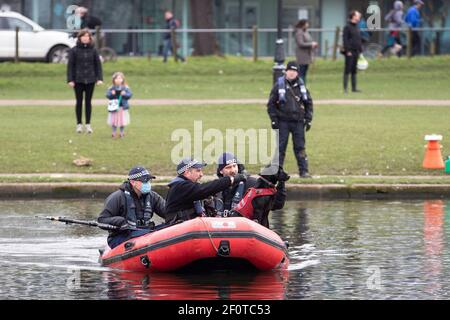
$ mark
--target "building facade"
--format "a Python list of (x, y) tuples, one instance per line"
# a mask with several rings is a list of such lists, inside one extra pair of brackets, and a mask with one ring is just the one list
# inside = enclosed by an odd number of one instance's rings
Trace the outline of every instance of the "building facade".
[[(101, 19), (103, 29), (133, 29), (156, 30), (165, 28), (164, 10), (172, 10), (181, 23), (180, 29), (189, 29), (192, 25), (189, 12), (190, 8), (190, 0), (83, 0), (2, 0), (0, 6), (6, 6), (25, 15), (48, 29), (66, 29), (66, 10), (71, 5), (81, 5), (89, 8), (91, 14)], [(364, 14), (370, 4), (377, 4), (381, 9), (381, 17), (382, 27), (386, 25), (384, 17), (393, 5), (394, 0), (381, 0), (375, 1), (363, 0), (283, 0), (282, 19), (284, 28), (293, 28), (299, 19), (309, 19), (311, 28), (325, 29), (320, 32), (312, 31), (313, 38), (321, 44), (319, 54), (329, 54), (335, 37), (335, 30), (337, 26), (342, 28), (346, 23), (348, 11), (356, 8)], [(258, 56), (273, 56), (275, 47), (277, 19), (277, 0), (212, 0), (214, 28), (221, 29), (249, 29), (258, 26)], [(106, 45), (114, 48), (119, 54), (142, 55), (156, 55), (161, 52), (162, 33), (116, 33), (106, 33)], [(252, 32), (216, 32), (217, 46), (222, 54), (251, 56), (254, 52)], [(449, 27), (450, 0), (426, 0), (426, 6), (423, 10), (424, 26)], [(423, 32), (423, 53), (428, 53), (432, 43), (439, 53), (450, 53), (450, 32), (432, 33)], [(193, 34), (188, 32), (181, 32), (179, 36), (180, 48), (184, 55), (190, 55), (192, 51)], [(286, 53), (291, 56), (296, 48), (292, 32), (284, 32)], [(386, 40), (386, 32), (373, 32), (371, 41), (381, 44)], [(411, 4), (412, 0), (404, 1), (406, 10)]]

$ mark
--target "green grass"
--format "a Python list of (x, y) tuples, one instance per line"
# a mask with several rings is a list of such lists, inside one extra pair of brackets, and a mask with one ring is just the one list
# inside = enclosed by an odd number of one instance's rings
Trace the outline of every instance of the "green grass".
[[(225, 105), (168, 106), (134, 107), (131, 99), (131, 125), (126, 130), (127, 136), (121, 140), (111, 140), (110, 129), (106, 124), (106, 106), (94, 108), (92, 124), (95, 131), (92, 136), (75, 134), (75, 117), (73, 107), (2, 107), (2, 124), (0, 132), (0, 173), (105, 173), (126, 174), (130, 167), (139, 163), (149, 166), (157, 175), (173, 175), (175, 166), (171, 160), (171, 153), (177, 142), (170, 140), (174, 130), (185, 128), (193, 134), (194, 120), (203, 120), (203, 132), (214, 127), (224, 134), (227, 128), (258, 129), (270, 129), (265, 105)], [(315, 117), (312, 130), (306, 135), (311, 174), (330, 176), (314, 180), (315, 183), (358, 183), (360, 178), (348, 178), (349, 175), (426, 175), (443, 176), (443, 171), (429, 171), (421, 168), (424, 152), (424, 135), (434, 133), (443, 134), (443, 156), (450, 155), (450, 131), (448, 107), (336, 106), (317, 105), (315, 109)], [(136, 99), (152, 99), (161, 98), (178, 99), (267, 98), (271, 87), (273, 61), (269, 58), (255, 63), (247, 59), (233, 57), (211, 58), (191, 58), (187, 64), (163, 63), (159, 60), (140, 58), (121, 58), (118, 62), (104, 64), (105, 86), (96, 89), (95, 98), (103, 98), (111, 73), (119, 70), (125, 72)], [(430, 58), (399, 59), (395, 58), (372, 61), (368, 70), (359, 74), (359, 84), (364, 93), (356, 95), (342, 95), (342, 61), (318, 60), (310, 70), (308, 84), (314, 99), (450, 99), (449, 91), (450, 77), (447, 68), (450, 63), (450, 55)], [(39, 63), (0, 63), (0, 99), (73, 99), (73, 93), (65, 83), (65, 66)], [(292, 173), (297, 173), (291, 143), (288, 147), (285, 169)], [(81, 155), (93, 159), (93, 166), (80, 168), (73, 166), (72, 161)], [(215, 166), (207, 166), (206, 173), (215, 173)], [(256, 172), (259, 167), (250, 164), (249, 171)], [(52, 182), (50, 178), (35, 178), (43, 182)], [(18, 181), (13, 178), (1, 178), (0, 181)], [(247, 140), (239, 142), (250, 147)], [(209, 143), (204, 140), (203, 148)], [(398, 179), (399, 184), (406, 180)]]
[[(156, 175), (174, 175), (175, 167), (171, 160), (171, 152), (178, 142), (170, 141), (173, 130), (185, 128), (193, 134), (194, 120), (203, 120), (203, 132), (212, 127), (224, 133), (227, 128), (258, 129), (270, 129), (265, 106), (256, 105), (238, 106), (202, 106), (131, 107), (131, 125), (126, 128), (126, 138), (111, 140), (110, 129), (106, 123), (107, 112), (105, 107), (94, 107), (92, 124), (95, 131), (93, 135), (76, 134), (74, 109), (70, 107), (16, 107), (2, 108), (3, 123), (0, 132), (1, 149), (0, 156), (0, 173), (105, 173), (126, 174), (130, 167), (139, 163), (150, 167)], [(317, 106), (312, 130), (306, 135), (311, 174), (340, 176), (357, 175), (443, 175), (443, 171), (429, 171), (421, 168), (424, 152), (424, 135), (434, 133), (443, 134), (443, 156), (450, 155), (450, 127), (447, 107), (330, 106)], [(288, 147), (285, 169), (289, 172), (297, 173), (291, 143)], [(72, 161), (80, 155), (93, 159), (93, 166), (80, 168), (73, 166)], [(206, 173), (211, 174), (215, 172), (215, 165), (207, 166)], [(258, 167), (251, 164), (248, 171), (255, 172)], [(203, 148), (210, 142), (204, 141)]]
[[(160, 59), (130, 58), (120, 58), (117, 62), (104, 64), (104, 73), (105, 85), (96, 89), (95, 98), (103, 98), (113, 72), (124, 71), (136, 99), (152, 99), (161, 98), (184, 99), (254, 98), (267, 99), (271, 87), (273, 63), (271, 59), (261, 60), (255, 63), (247, 59), (232, 57), (221, 58), (210, 57), (208, 58), (190, 58), (187, 64), (177, 64), (172, 61), (164, 65)], [(359, 82), (362, 94), (345, 96), (342, 92), (342, 79), (343, 61), (319, 60), (309, 69), (308, 84), (314, 99), (358, 98), (367, 99), (449, 99), (448, 89), (450, 82), (450, 75), (447, 67), (450, 63), (450, 56), (437, 56), (432, 58), (420, 57), (409, 59), (405, 58), (399, 59), (395, 58), (370, 61), (369, 69), (359, 74)], [(40, 63), (0, 63), (0, 99), (73, 99), (73, 91), (66, 86), (66, 66)]]

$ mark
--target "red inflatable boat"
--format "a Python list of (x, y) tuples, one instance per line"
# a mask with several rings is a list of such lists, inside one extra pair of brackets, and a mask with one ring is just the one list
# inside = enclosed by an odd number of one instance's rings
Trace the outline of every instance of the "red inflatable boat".
[(101, 255), (100, 260), (103, 266), (119, 269), (140, 272), (160, 271), (164, 272), (177, 270), (190, 267), (194, 268), (205, 265), (216, 268), (235, 268), (239, 270), (244, 266), (255, 268), (259, 270), (269, 270), (287, 267), (289, 262), (286, 245), (276, 233), (247, 218), (235, 217), (231, 218), (197, 218), (139, 237), (127, 241), (113, 249), (108, 249)]

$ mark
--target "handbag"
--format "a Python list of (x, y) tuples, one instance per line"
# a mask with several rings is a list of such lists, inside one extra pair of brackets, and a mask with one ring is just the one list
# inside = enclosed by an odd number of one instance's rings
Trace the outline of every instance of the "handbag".
[(122, 96), (120, 96), (119, 99), (113, 99), (109, 100), (107, 108), (108, 110), (108, 112), (114, 112), (118, 110), (119, 109), (122, 98)]

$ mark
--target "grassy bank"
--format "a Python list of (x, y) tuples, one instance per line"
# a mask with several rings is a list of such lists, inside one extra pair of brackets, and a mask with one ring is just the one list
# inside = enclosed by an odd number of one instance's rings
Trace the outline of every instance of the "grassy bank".
[[(92, 125), (95, 131), (93, 135), (76, 134), (73, 107), (20, 107), (2, 108), (3, 125), (0, 131), (1, 150), (0, 155), (0, 173), (108, 173), (125, 174), (131, 166), (140, 163), (148, 166), (158, 175), (173, 175), (175, 166), (171, 160), (171, 153), (178, 142), (170, 140), (175, 129), (187, 129), (194, 138), (194, 121), (202, 119), (203, 133), (212, 127), (224, 134), (226, 129), (270, 129), (265, 106), (214, 106), (203, 105), (195, 106), (131, 107), (131, 124), (124, 139), (111, 140), (110, 129), (106, 124), (107, 110), (103, 108), (94, 108)], [(316, 175), (346, 176), (351, 175), (443, 175), (443, 171), (429, 171), (421, 168), (424, 152), (424, 134), (438, 133), (444, 135), (443, 146), (443, 156), (450, 155), (448, 111), (442, 107), (323, 106), (317, 106), (312, 130), (307, 134), (307, 146), (311, 172)], [(289, 172), (297, 173), (291, 143), (288, 147), (285, 169)], [(93, 166), (80, 168), (73, 166), (72, 161), (80, 156), (93, 159)], [(208, 166), (205, 173), (215, 173), (215, 166)], [(249, 165), (249, 171), (254, 172), (258, 167)], [(212, 142), (204, 141), (203, 148)]]
[[(103, 98), (113, 72), (121, 70), (125, 73), (134, 92), (134, 97), (141, 99), (167, 98), (178, 99), (257, 98), (267, 99), (271, 87), (273, 63), (271, 59), (262, 60), (255, 63), (247, 59), (232, 57), (221, 58), (212, 57), (210, 58), (191, 58), (187, 64), (177, 64), (172, 61), (164, 65), (159, 59), (148, 60), (144, 58), (121, 58), (117, 62), (104, 64), (104, 76), (106, 85), (97, 88), (94, 98)], [(448, 87), (450, 83), (450, 75), (447, 71), (447, 67), (450, 63), (450, 56), (437, 56), (432, 58), (422, 57), (411, 59), (399, 59), (395, 58), (370, 61), (369, 70), (359, 73), (359, 84), (364, 93), (356, 95), (343, 95), (342, 90), (342, 79), (343, 61), (318, 60), (309, 70), (308, 85), (315, 99), (357, 98), (368, 99), (449, 99)], [(73, 99), (73, 91), (67, 87), (65, 78), (66, 66), (37, 63), (25, 63), (15, 64), (9, 62), (0, 64), (0, 99)]]

